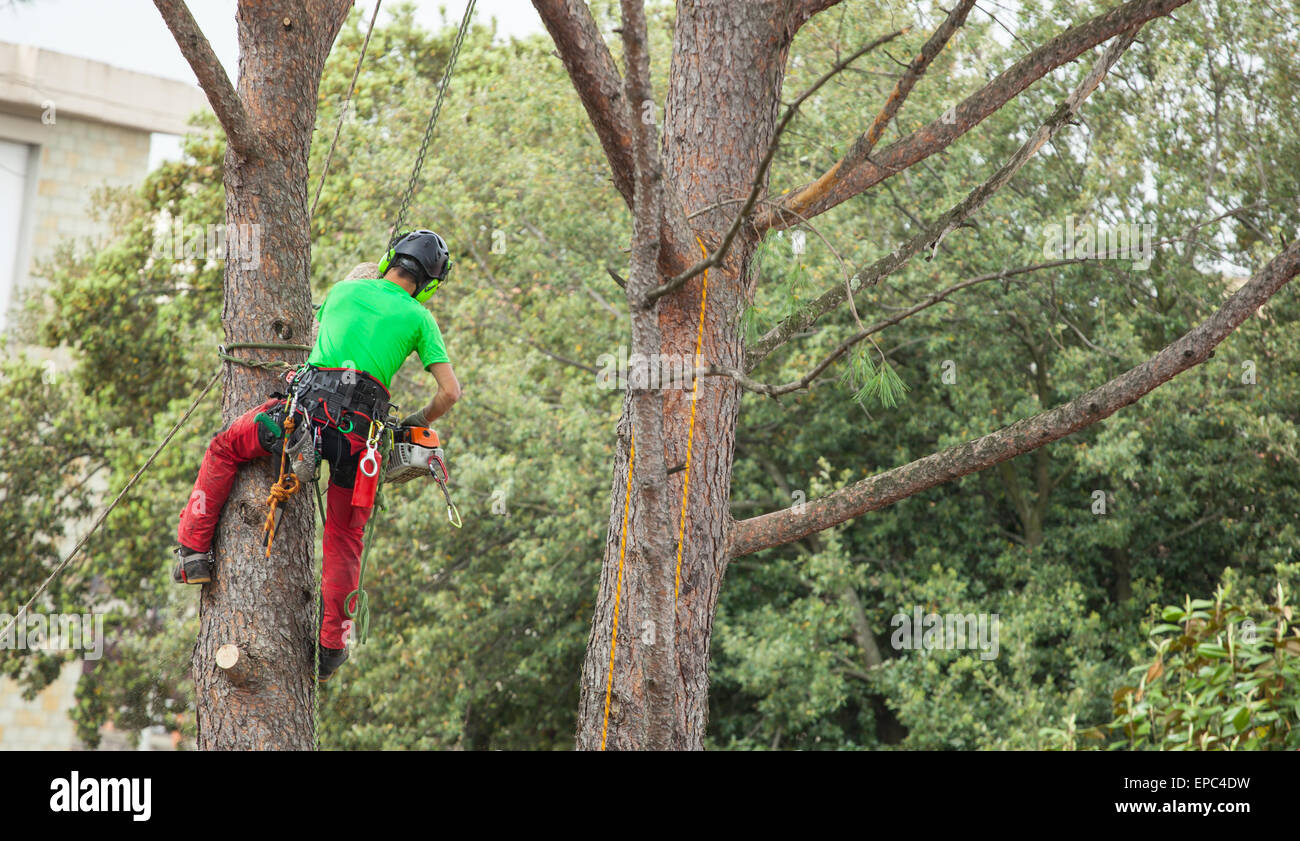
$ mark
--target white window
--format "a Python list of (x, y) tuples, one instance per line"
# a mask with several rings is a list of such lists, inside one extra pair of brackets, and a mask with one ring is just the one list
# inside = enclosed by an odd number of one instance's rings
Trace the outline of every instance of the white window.
[(0, 139), (0, 329), (8, 323), (8, 308), (12, 304), (16, 286), (25, 273), (26, 266), (19, 264), (25, 257), (25, 249), (21, 248), (23, 233), (28, 229), (24, 213), (28, 187), (28, 172), (30, 149), (28, 145)]

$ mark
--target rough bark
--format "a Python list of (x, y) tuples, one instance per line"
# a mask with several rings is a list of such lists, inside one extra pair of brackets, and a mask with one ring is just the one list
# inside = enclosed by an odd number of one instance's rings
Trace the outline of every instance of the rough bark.
[[(673, 548), (669, 530), (669, 503), (664, 452), (663, 390), (652, 381), (650, 358), (661, 347), (661, 334), (654, 310), (647, 305), (646, 293), (656, 285), (660, 246), (659, 230), (663, 211), (663, 181), (657, 128), (651, 119), (635, 122), (634, 159), (634, 214), (632, 260), (626, 290), (632, 321), (632, 354), (642, 356), (643, 362), (630, 372), (629, 388), (633, 410), (633, 439), (642, 442), (641, 456), (631, 459), (632, 481), (627, 564), (637, 573), (630, 583), (646, 601), (637, 626), (629, 629), (638, 634), (633, 672), (640, 677), (644, 732), (637, 741), (649, 749), (666, 749), (672, 747), (675, 656), (674, 645), (674, 577)], [(627, 100), (632, 103), (653, 103), (644, 11), (641, 0), (622, 0)]]
[[(347, 0), (287, 0), (240, 3), (236, 16), (240, 49), (239, 79), (232, 98), (228, 80), (209, 49), (197, 46), (176, 3), (157, 1), (229, 135), (224, 171), (227, 225), (258, 227), (259, 260), (246, 253), (230, 253), (225, 264), (223, 326), (227, 342), (302, 342), (311, 332), (307, 163), (316, 112), (317, 90), (325, 59), (351, 5)], [(237, 478), (214, 542), (217, 571), (213, 583), (204, 586), (193, 661), (200, 749), (310, 749), (315, 747), (313, 651), (313, 564), (314, 522), (308, 493), (296, 495), (283, 507), (271, 559), (266, 559), (260, 531), (274, 469), (268, 459), (250, 463)], [(259, 369), (227, 365), (221, 416), (227, 424), (275, 389), (275, 376)], [(256, 640), (257, 680), (243, 684), (228, 679), (217, 665), (216, 654), (221, 644)], [(304, 355), (286, 352), (281, 358), (297, 363)]]
[[(725, 0), (678, 5), (669, 88), (664, 116), (663, 165), (666, 190), (665, 214), (671, 216), (677, 203), (688, 212), (716, 204), (720, 197), (746, 196), (775, 126), (791, 29), (788, 4), (779, 0), (738, 4)], [(725, 567), (731, 469), (740, 390), (732, 383), (714, 378), (699, 381), (680, 587), (676, 609), (677, 687), (674, 695), (672, 749), (702, 748), (707, 717), (709, 647), (716, 601)], [(598, 600), (583, 673), (577, 740), (579, 748), (600, 748), (629, 447), (628, 404), (626, 400), (615, 466), (609, 526)], [(648, 595), (634, 579), (625, 577), (606, 748), (635, 749), (647, 747), (640, 735), (650, 712), (629, 668), (641, 643), (639, 620), (649, 611)], [(749, 233), (737, 238), (725, 266), (709, 270), (702, 358), (736, 367), (743, 351), (737, 318), (748, 293), (748, 265), (755, 241)], [(704, 277), (698, 276), (656, 302), (661, 353), (694, 358)], [(671, 467), (685, 464), (691, 403), (690, 387), (663, 392), (664, 460)], [(693, 219), (699, 237), (716, 245), (730, 225), (735, 207), (714, 209)], [(680, 503), (685, 471), (668, 476), (666, 496), (674, 507)], [(668, 261), (660, 256), (661, 281), (671, 277)], [(674, 566), (677, 516), (670, 518)], [(693, 255), (681, 255), (692, 262), (702, 256), (695, 242)], [(642, 441), (637, 438), (637, 464), (642, 460)]]

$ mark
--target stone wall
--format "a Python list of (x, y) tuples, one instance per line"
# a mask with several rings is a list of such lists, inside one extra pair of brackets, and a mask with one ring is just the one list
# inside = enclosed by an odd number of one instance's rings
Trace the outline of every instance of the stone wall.
[(0, 676), (0, 750), (65, 750), (79, 747), (80, 743), (75, 734), (75, 726), (66, 712), (74, 706), (74, 691), (82, 670), (81, 661), (65, 663), (58, 679), (30, 701), (23, 699), (20, 686), (10, 678)]
[(58, 116), (56, 124), (47, 128), (46, 141), (41, 145), (33, 211), (36, 223), (32, 232), (31, 253), (37, 259), (49, 255), (62, 240), (73, 238), (81, 248), (91, 245), (104, 235), (107, 227), (93, 216), (93, 193), (100, 185), (126, 186), (139, 184), (148, 172), (150, 133), (73, 117)]
[[(75, 706), (75, 688), (83, 670), (83, 661), (75, 660), (64, 664), (58, 678), (30, 701), (23, 698), (21, 686), (11, 678), (0, 676), (0, 750), (86, 750), (86, 745), (76, 736), (76, 726), (67, 713)], [(173, 750), (180, 746), (179, 734), (169, 733), (159, 726), (136, 734), (117, 730), (110, 724), (101, 730), (98, 750)]]

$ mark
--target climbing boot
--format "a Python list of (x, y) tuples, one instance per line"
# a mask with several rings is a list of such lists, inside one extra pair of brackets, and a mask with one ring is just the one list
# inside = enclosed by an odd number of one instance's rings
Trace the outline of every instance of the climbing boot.
[(173, 578), (177, 583), (188, 584), (203, 584), (211, 581), (215, 562), (211, 552), (195, 552), (180, 545), (175, 551), (177, 560), (173, 570)]
[(318, 682), (326, 682), (348, 658), (349, 654), (348, 648), (334, 649), (321, 646), (319, 650), (319, 659)]

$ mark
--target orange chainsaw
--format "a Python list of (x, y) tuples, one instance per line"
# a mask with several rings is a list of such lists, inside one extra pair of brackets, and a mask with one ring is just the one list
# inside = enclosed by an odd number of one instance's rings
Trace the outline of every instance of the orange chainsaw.
[(432, 477), (443, 493), (447, 506), (448, 519), (458, 529), (461, 524), (459, 513), (451, 499), (447, 485), (449, 478), (436, 430), (429, 427), (399, 427), (393, 431), (393, 447), (387, 466), (385, 482), (391, 484), (401, 484), (416, 478), (426, 476)]

